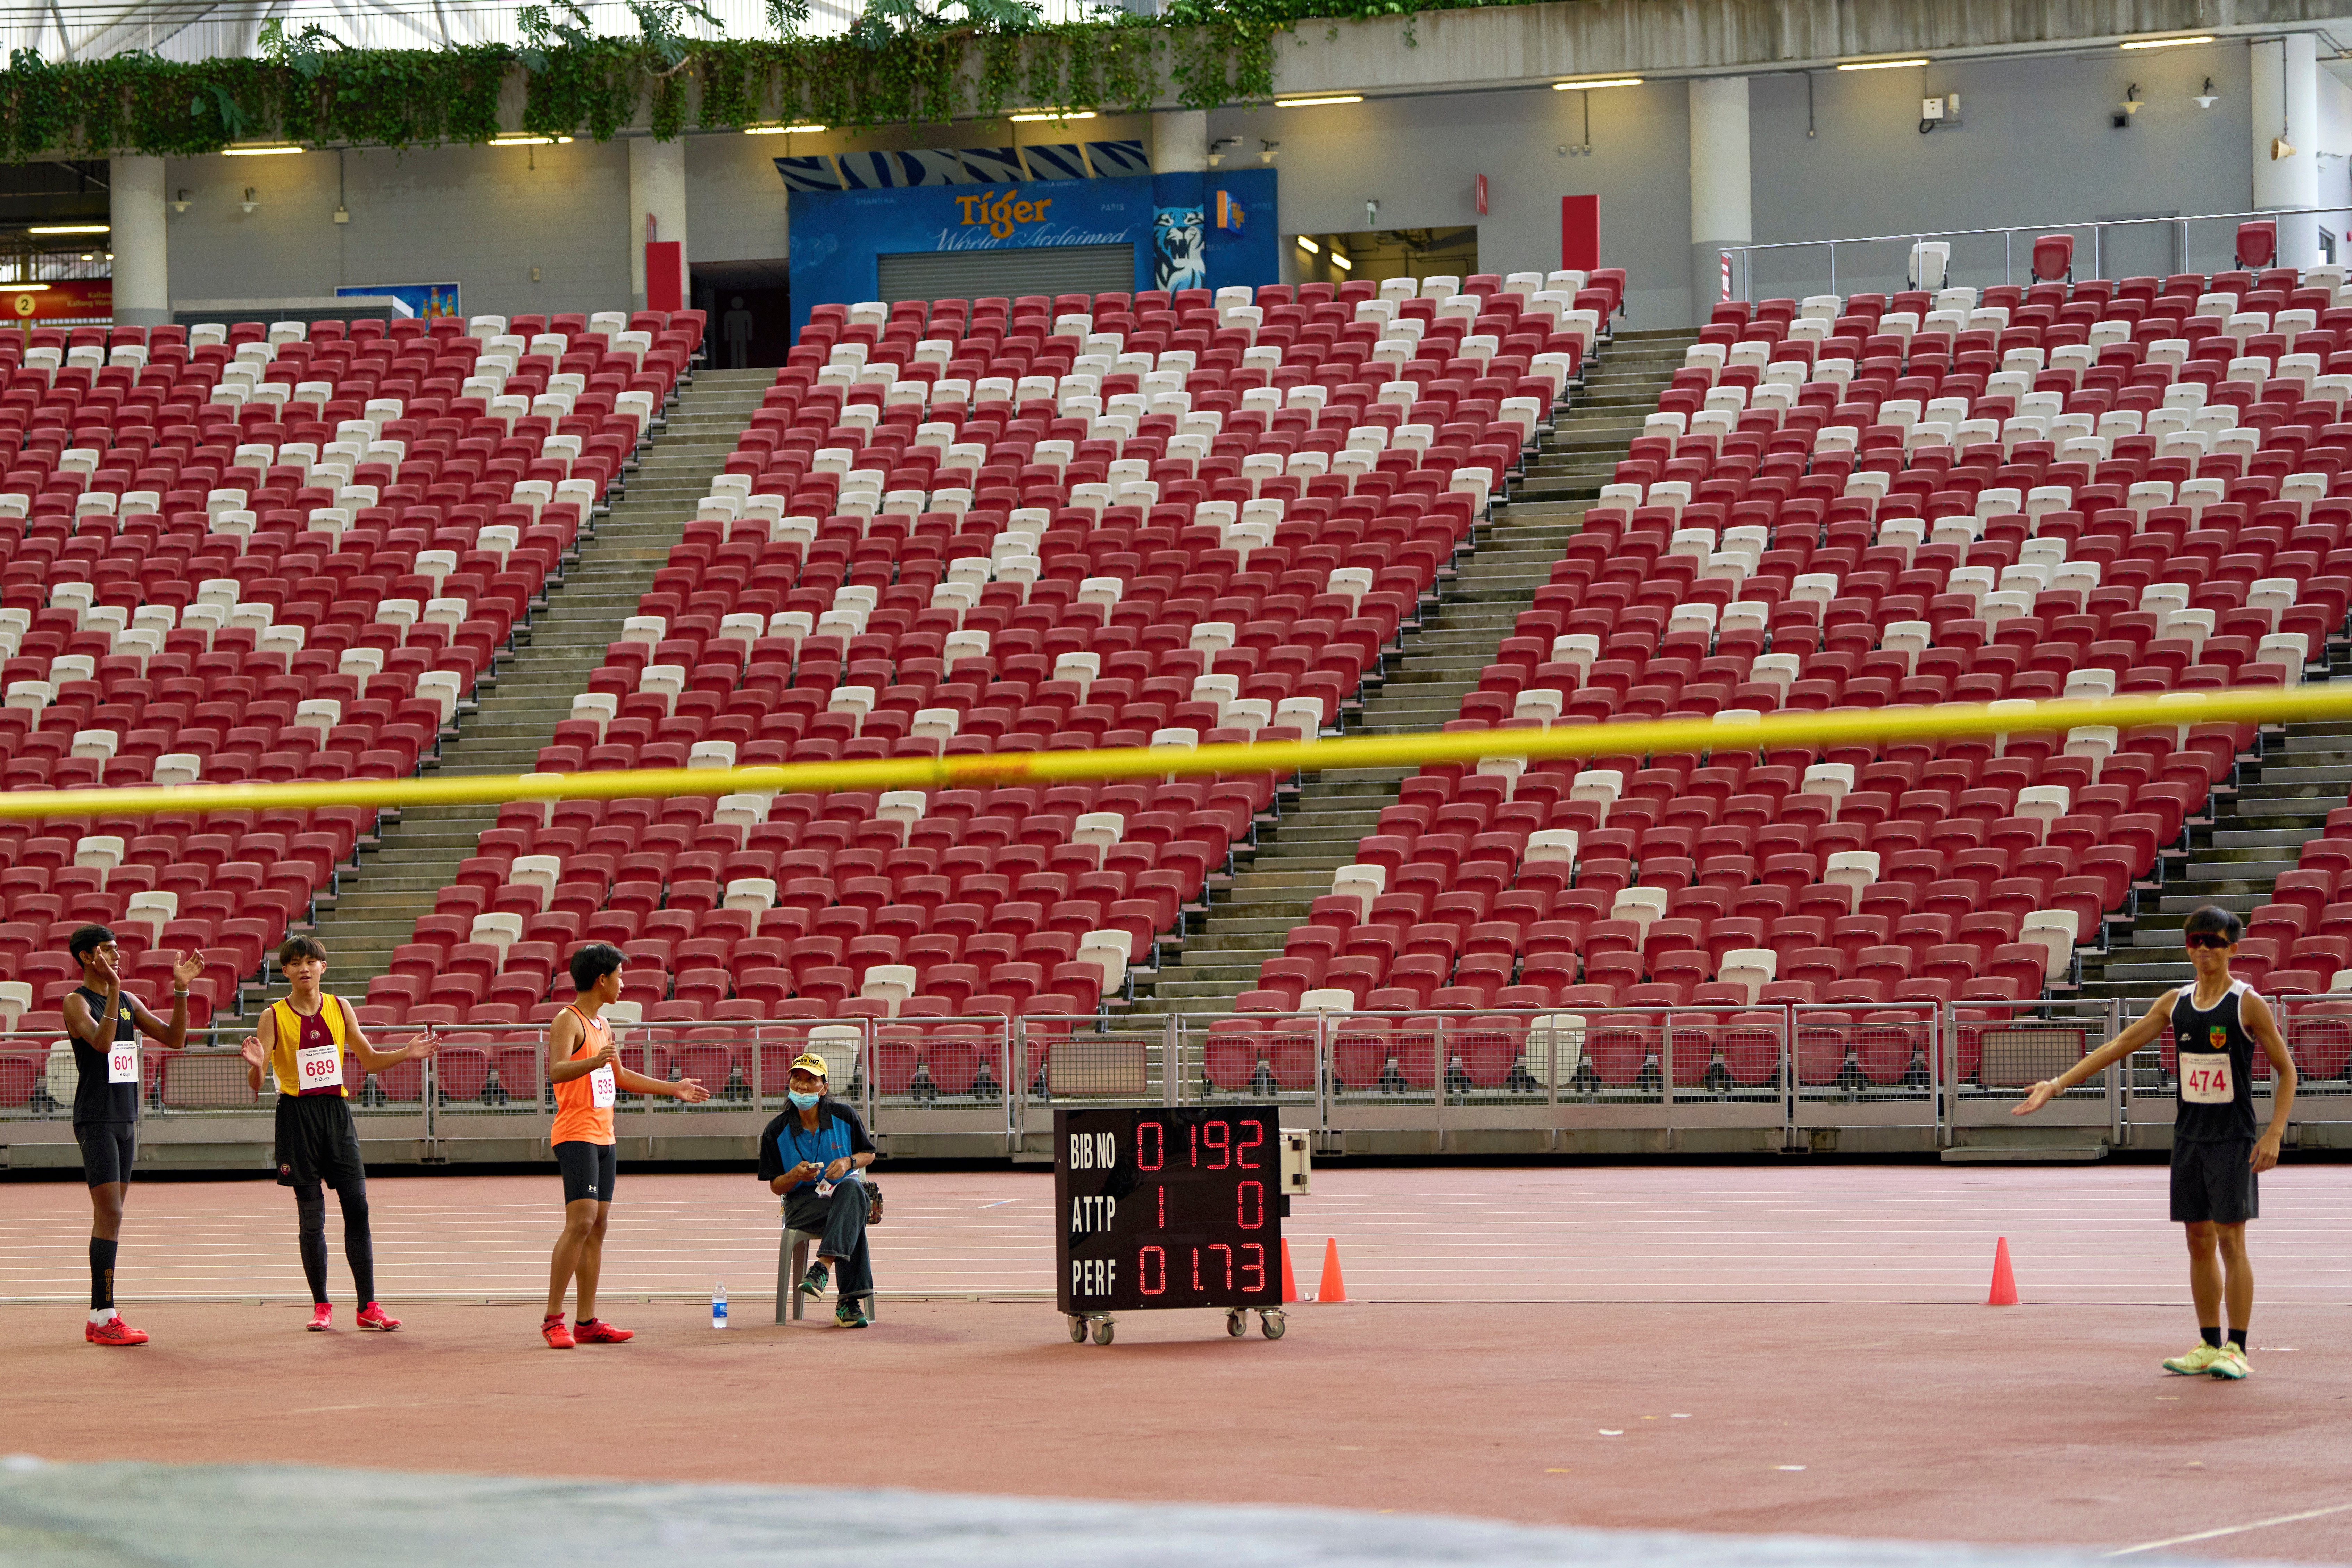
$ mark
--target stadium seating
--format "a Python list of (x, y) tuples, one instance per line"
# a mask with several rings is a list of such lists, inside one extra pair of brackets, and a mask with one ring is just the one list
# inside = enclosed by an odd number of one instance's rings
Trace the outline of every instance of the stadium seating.
[[(2352, 900), (2346, 900), (2344, 884), (2352, 870), (2352, 805), (2328, 810), (2321, 831), (2302, 844), (2295, 868), (2279, 874), (2267, 901), (2254, 907), (2231, 970), (2269, 997), (2307, 1089), (2345, 1078), (2352, 1066)], [(2161, 1068), (2168, 1076), (2176, 1070), (2173, 1041), (2160, 1041)], [(2258, 1081), (2271, 1076), (2268, 1059), (2257, 1052), (2252, 1073)]]
[(2352, 901), (2343, 898), (2343, 885), (2352, 874), (2352, 806), (2339, 806), (2328, 812), (2322, 831), (2302, 846), (2295, 869), (2279, 874), (2269, 900), (2252, 910), (2240, 952), (2233, 960), (2232, 972), (2273, 994), (2299, 995), (2352, 991)]
[[(1652, 718), (2294, 684), (2342, 633), (2352, 595), (2352, 303), (2340, 268), (2066, 282), (2067, 247), (2048, 244), (2032, 286), (1722, 304), (1452, 728), (1471, 730)], [(1244, 1012), (1665, 1007), (1702, 1042), (1691, 1068), (1741, 1079), (1733, 1047), (1747, 1007), (1812, 1003), (1807, 1026), (1839, 1031), (1807, 1080), (1900, 1082), (1919, 1060), (1868, 1061), (1848, 1037), (1933, 1006), (1985, 1018), (2065, 990), (2074, 953), (2152, 878), (2254, 742), (2253, 726), (2160, 726), (1904, 742), (1424, 769), (1239, 1005)], [(2324, 837), (2255, 919), (2240, 973), (2318, 991), (2351, 962), (2352, 904), (2335, 904), (2352, 852)]]
[[(700, 340), (700, 314), (536, 318), (56, 329), (0, 342), (0, 784), (15, 792), (84, 785), (392, 777), (413, 773), (499, 650), (657, 413)], [(10, 1023), (53, 1032), (68, 973), (64, 932), (94, 919), (120, 931), (136, 987), (164, 990), (173, 951), (202, 946), (216, 962), (194, 989), (198, 1022), (226, 1005), (374, 826), (372, 812), (336, 809), (63, 818), (0, 824), (0, 961), (36, 993)]]
[[(1507, 481), (1622, 295), (1622, 275), (1522, 275), (1391, 283), (820, 306), (695, 519), (539, 761), (549, 771), (1202, 744), (1330, 727)], [(1276, 780), (1262, 778), (510, 806), (367, 998), (388, 1020), (440, 1005), (478, 1022), (487, 1005), (544, 1018), (571, 993), (555, 959), (581, 939), (621, 944), (651, 1021), (1021, 1018), (1087, 1018), (1111, 1005), (1274, 800)], [(961, 1032), (941, 1025), (876, 1069), (885, 1093), (1002, 1083)]]

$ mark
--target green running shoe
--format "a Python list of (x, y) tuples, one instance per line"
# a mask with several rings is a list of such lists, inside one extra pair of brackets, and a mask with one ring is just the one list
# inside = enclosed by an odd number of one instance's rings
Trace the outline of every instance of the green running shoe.
[(2226, 1346), (2209, 1345), (2201, 1342), (2186, 1354), (2165, 1360), (2161, 1364), (2167, 1372), (2181, 1375), (2197, 1375), (2210, 1373), (2219, 1358), (2222, 1357)]
[(2216, 1379), (2242, 1380), (2250, 1374), (2250, 1363), (2245, 1350), (2233, 1343), (2225, 1343), (2213, 1360), (2209, 1369), (2210, 1375)]

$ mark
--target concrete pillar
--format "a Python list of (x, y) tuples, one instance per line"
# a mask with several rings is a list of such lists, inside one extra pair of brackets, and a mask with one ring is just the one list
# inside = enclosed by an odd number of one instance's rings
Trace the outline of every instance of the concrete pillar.
[(113, 298), (113, 318), (118, 324), (143, 327), (170, 323), (165, 207), (165, 163), (162, 157), (117, 156), (110, 160), (110, 172)]
[(1207, 169), (1208, 126), (1206, 111), (1165, 111), (1151, 114), (1152, 166), (1155, 173), (1202, 172)]
[[(664, 142), (647, 137), (628, 139), (630, 210), (627, 228), (633, 310), (646, 309), (645, 245), (650, 240), (682, 242), (685, 258), (690, 262), (687, 214), (685, 143), (681, 141)], [(654, 220), (649, 235), (647, 218)]]
[[(2308, 207), (2319, 205), (2317, 67), (2314, 35), (2295, 32), (2279, 39), (2250, 45), (2250, 106), (2253, 208), (2260, 210)], [(2333, 219), (2307, 217), (2280, 219), (2277, 265), (2303, 267), (2317, 261), (2316, 228), (2323, 224), (2340, 237), (2345, 231), (2341, 216)], [(2234, 258), (2226, 254), (2220, 259), (2200, 258), (2189, 265), (2213, 267), (2234, 266)], [(2284, 144), (2294, 149), (2284, 156), (2273, 156)]]
[(1691, 294), (1694, 321), (1705, 323), (1720, 294), (1720, 250), (1723, 246), (1752, 241), (1748, 81), (1744, 78), (1704, 78), (1689, 82), (1690, 183), (1692, 262)]

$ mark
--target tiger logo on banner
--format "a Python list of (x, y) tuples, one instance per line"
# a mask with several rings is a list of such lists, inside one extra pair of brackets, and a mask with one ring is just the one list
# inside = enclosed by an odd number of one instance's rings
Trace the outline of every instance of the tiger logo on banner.
[(1153, 289), (1169, 290), (1207, 288), (1204, 211), (1196, 205), (1156, 208), (1152, 239)]

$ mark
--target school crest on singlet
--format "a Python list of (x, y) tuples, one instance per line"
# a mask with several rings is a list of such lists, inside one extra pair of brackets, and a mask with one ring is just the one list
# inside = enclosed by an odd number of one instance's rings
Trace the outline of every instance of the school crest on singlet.
[(2243, 981), (2234, 981), (2210, 1007), (2197, 1007), (2193, 985), (2177, 992), (2171, 1018), (2177, 1048), (2178, 1095), (2175, 1123), (2175, 1141), (2200, 1142), (2254, 1137), (2252, 1082), (2255, 1047), (2240, 1010), (2242, 999), (2252, 993)]

